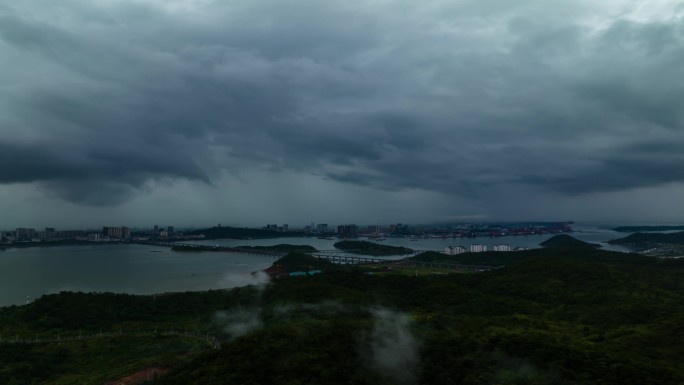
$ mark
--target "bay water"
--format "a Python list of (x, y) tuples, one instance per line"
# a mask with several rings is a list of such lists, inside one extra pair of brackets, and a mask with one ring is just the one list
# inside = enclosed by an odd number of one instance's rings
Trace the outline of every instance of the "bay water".
[[(270, 266), (276, 258), (270, 256), (215, 252), (175, 252), (166, 247), (131, 244), (113, 244), (109, 245), (86, 245), (0, 249), (0, 306), (23, 304), (42, 295), (64, 291), (103, 292), (118, 292), (138, 294), (219, 289), (246, 285), (255, 282), (251, 273)], [(487, 244), (491, 251), (493, 244), (508, 244), (512, 247), (522, 247), (535, 248), (552, 234), (523, 236), (431, 239), (387, 238), (379, 243), (421, 250), (443, 251), (446, 246), (462, 245), (468, 249), (471, 243)], [(297, 237), (247, 240), (206, 240), (193, 243), (234, 247), (241, 246), (266, 246), (278, 244), (308, 244), (320, 250), (333, 250), (338, 239), (320, 239), (316, 237)], [(586, 242), (599, 243), (607, 250), (630, 251), (622, 246), (608, 245), (605, 241), (627, 235), (600, 228), (580, 229), (571, 235)], [(394, 260), (401, 257), (387, 257)]]

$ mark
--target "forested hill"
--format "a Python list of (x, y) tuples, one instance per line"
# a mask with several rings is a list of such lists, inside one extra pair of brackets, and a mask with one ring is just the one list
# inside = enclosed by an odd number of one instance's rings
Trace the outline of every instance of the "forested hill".
[(626, 226), (618, 227), (611, 229), (617, 232), (627, 232), (631, 233), (640, 232), (646, 232), (669, 231), (677, 231), (684, 230), (684, 225), (677, 225), (675, 226)]
[[(121, 373), (159, 365), (171, 370), (153, 382), (158, 385), (267, 384), (558, 384), (681, 385), (684, 381), (684, 331), (684, 265), (634, 254), (611, 253), (595, 249), (548, 248), (515, 253), (505, 266), (490, 272), (415, 276), (365, 274), (348, 265), (337, 271), (321, 265), (322, 274), (274, 279), (269, 284), (225, 290), (148, 296), (72, 293), (45, 296), (26, 306), (0, 308), (0, 335), (32, 338), (61, 334), (62, 338), (83, 333), (113, 332), (106, 338), (70, 343), (38, 345), (0, 344), (0, 383), (30, 384), (103, 383), (119, 378)], [(199, 334), (215, 335), (224, 342), (219, 350), (207, 349), (199, 355), (199, 348), (168, 336), (146, 336), (145, 346), (159, 348), (131, 352), (130, 347), (138, 330), (200, 330)], [(287, 267), (307, 269), (314, 260), (301, 254), (293, 254), (275, 262)], [(100, 381), (83, 382), (84, 375)]]
[(601, 246), (597, 244), (588, 243), (577, 239), (571, 236), (564, 234), (559, 234), (561, 235), (556, 235), (550, 238), (545, 241), (539, 244), (544, 247), (569, 248), (600, 248)]
[(300, 232), (289, 232), (285, 233), (271, 230), (248, 228), (226, 227), (214, 227), (207, 229), (196, 230), (186, 233), (189, 235), (204, 235), (206, 239), (237, 239), (260, 238), (274, 238), (286, 236), (291, 237), (301, 236), (304, 234)]
[(385, 245), (366, 241), (361, 241), (348, 240), (344, 241), (335, 242), (334, 247), (338, 249), (353, 253), (376, 256), (385, 256), (402, 255), (411, 253), (413, 250), (405, 247)]
[(672, 233), (638, 233), (632, 234), (626, 237), (609, 241), (608, 243), (614, 244), (631, 245), (637, 246), (651, 244), (684, 244), (684, 231), (680, 232)]

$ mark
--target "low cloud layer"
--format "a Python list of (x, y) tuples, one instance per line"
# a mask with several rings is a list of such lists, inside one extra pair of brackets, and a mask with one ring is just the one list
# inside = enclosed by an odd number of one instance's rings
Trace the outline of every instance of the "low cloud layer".
[(0, 184), (28, 184), (52, 197), (87, 206), (121, 205), (162, 185), (182, 181), (213, 187), (226, 174), (248, 183), (256, 172), (313, 176), (322, 183), (338, 183), (391, 192), (416, 189), (472, 199), (511, 189), (570, 196), (624, 191), (684, 183), (684, 66), (684, 33), (681, 2), (645, 8), (631, 1), (573, 2), (434, 1), (429, 4), (403, 1), (370, 2), (257, 1), (104, 1), (38, 1), (0, 4), (0, 85)]

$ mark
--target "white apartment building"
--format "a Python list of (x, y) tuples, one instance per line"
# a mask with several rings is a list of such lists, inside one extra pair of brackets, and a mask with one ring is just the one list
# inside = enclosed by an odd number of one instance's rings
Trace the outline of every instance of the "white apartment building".
[(487, 245), (483, 244), (471, 244), (470, 248), (470, 252), (486, 252), (487, 250)]
[(506, 244), (501, 244), (497, 245), (494, 245), (493, 248), (494, 251), (499, 251), (503, 252), (512, 251), (512, 249), (510, 245)]
[(459, 254), (464, 253), (467, 251), (465, 247), (461, 246), (447, 246), (445, 249), (445, 254), (450, 255), (455, 255)]

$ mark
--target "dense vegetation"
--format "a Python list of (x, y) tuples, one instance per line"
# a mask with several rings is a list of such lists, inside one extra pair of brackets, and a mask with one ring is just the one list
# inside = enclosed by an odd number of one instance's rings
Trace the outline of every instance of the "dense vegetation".
[(365, 241), (341, 241), (335, 243), (334, 247), (338, 249), (353, 253), (376, 256), (385, 256), (402, 255), (411, 253), (414, 250), (404, 247), (386, 245)]
[(496, 252), (491, 251), (475, 253), (468, 252), (455, 255), (447, 255), (443, 253), (432, 251), (426, 251), (408, 259), (423, 262), (429, 262), (449, 264), (479, 265), (484, 266), (501, 266), (521, 261), (533, 255), (528, 251)]
[(594, 244), (585, 242), (577, 239), (571, 236), (564, 234), (559, 234), (561, 235), (556, 235), (540, 243), (540, 245), (544, 247), (567, 248), (597, 248), (602, 247), (598, 244)]
[(618, 227), (611, 229), (617, 232), (627, 232), (632, 233), (637, 232), (670, 231), (677, 231), (684, 230), (684, 226), (624, 226), (622, 227)]
[(309, 253), (317, 251), (317, 249), (310, 245), (303, 245), (281, 244), (269, 246), (238, 246), (239, 249), (246, 249), (263, 250), (285, 252), (290, 252)]
[(638, 233), (632, 234), (626, 237), (609, 241), (608, 243), (635, 246), (643, 246), (653, 244), (684, 244), (684, 231), (680, 232), (672, 233)]
[(298, 271), (321, 270), (328, 272), (335, 271), (349, 271), (351, 266), (336, 264), (324, 259), (314, 257), (305, 253), (297, 252), (292, 252), (274, 263), (282, 267), (287, 271)]
[[(479, 263), (496, 263), (495, 258), (507, 258), (505, 267), (484, 273), (422, 276), (366, 275), (349, 266), (337, 266), (318, 276), (284, 277), (261, 287), (252, 286), (230, 290), (146, 296), (70, 293), (45, 296), (27, 306), (0, 308), (0, 335), (74, 333), (80, 329), (129, 330), (139, 328), (198, 328), (226, 339), (221, 349), (190, 357), (156, 382), (160, 384), (525, 384), (684, 384), (684, 275), (684, 263), (664, 261), (635, 254), (612, 253), (592, 248), (550, 248), (508, 253), (481, 253), (442, 257), (462, 261), (479, 257)], [(8, 383), (30, 365), (42, 375), (32, 382), (51, 381), (73, 373), (78, 354), (69, 344), (40, 348), (21, 347), (27, 351), (17, 354), (17, 346), (0, 344), (0, 358), (8, 357), (13, 369), (0, 378), (0, 383)], [(289, 267), (304, 266), (315, 261), (303, 254), (291, 254), (277, 262)], [(115, 365), (99, 361), (77, 372), (112, 371)], [(110, 339), (108, 345), (113, 351), (126, 344), (126, 340)], [(154, 355), (142, 367), (164, 363), (163, 357)], [(438, 257), (427, 253), (415, 258)]]
[(186, 233), (189, 235), (204, 235), (206, 239), (239, 239), (262, 238), (276, 238), (284, 236), (293, 237), (305, 235), (301, 232), (289, 232), (285, 233), (271, 230), (247, 228), (225, 227), (211, 227), (213, 228), (196, 230)]

